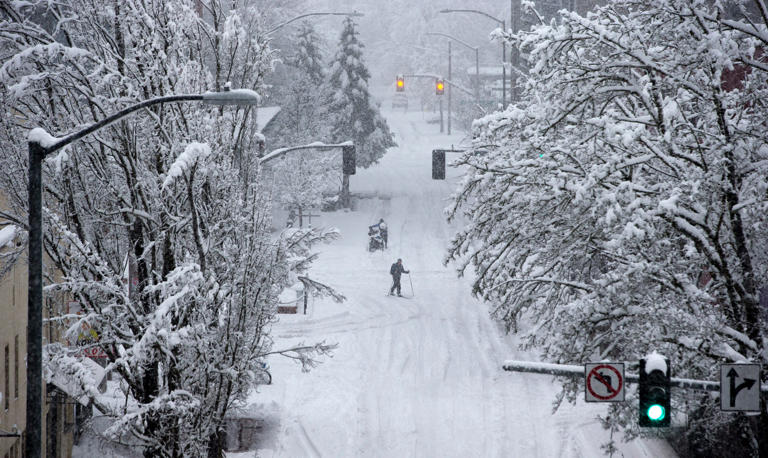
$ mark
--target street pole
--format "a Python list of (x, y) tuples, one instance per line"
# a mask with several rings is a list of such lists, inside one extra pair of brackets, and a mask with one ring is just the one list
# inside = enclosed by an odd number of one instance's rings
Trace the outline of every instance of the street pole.
[[(452, 93), (451, 84), (448, 84), (447, 91), (448, 95), (447, 134), (451, 136), (451, 132), (452, 102)], [(451, 76), (452, 67), (451, 42), (449, 39), (448, 44), (448, 81), (452, 81), (452, 74)]]
[(444, 131), (443, 109), (443, 102), (442, 97), (439, 97), (439, 101), (440, 121), (440, 133), (443, 133)]
[(126, 108), (77, 132), (58, 139), (54, 144), (42, 145), (37, 137), (28, 140), (28, 222), (29, 226), (28, 267), (28, 312), (27, 335), (27, 384), (25, 448), (27, 458), (40, 458), (42, 449), (43, 387), (42, 364), (42, 339), (43, 265), (42, 252), (43, 238), (42, 215), (42, 163), (46, 156), (81, 138), (86, 136), (140, 109), (162, 103), (186, 101), (201, 101), (208, 104), (219, 105), (257, 105), (259, 98), (254, 91), (237, 90), (214, 93), (166, 96), (144, 101)]
[(480, 103), (479, 96), (480, 98), (480, 87), (479, 64), (479, 48), (475, 47), (475, 52), (476, 75), (475, 82), (475, 97), (476, 103)]
[[(506, 22), (493, 16), (481, 11), (472, 9), (445, 9), (438, 11), (441, 13), (470, 13), (482, 15), (498, 23), (504, 32), (506, 29)], [(502, 41), (502, 108), (506, 108), (506, 62), (507, 58), (506, 53), (506, 45), (505, 41)]]
[[(511, 47), (509, 57), (511, 66), (510, 83), (510, 102), (517, 99), (516, 95), (517, 91), (515, 69), (516, 71), (516, 65), (514, 57), (515, 49), (514, 47)], [(515, 20), (515, 10), (514, 6), (515, 0), (510, 0), (510, 28), (513, 34), (517, 31)]]
[(279, 24), (263, 34), (266, 36), (271, 35), (271, 34), (289, 24), (298, 20), (306, 17), (317, 16), (338, 16), (357, 17), (361, 17), (365, 15), (356, 11), (351, 13), (343, 12), (318, 12), (306, 13), (295, 17), (280, 24)]
[[(441, 36), (457, 42), (462, 45), (474, 51), (475, 53), (475, 67), (476, 72), (475, 87), (474, 97), (477, 104), (479, 100), (479, 47), (473, 46), (453, 36), (444, 33), (436, 32), (426, 32), (426, 36), (427, 35)], [(449, 73), (449, 82), (451, 79)]]
[[(506, 59), (507, 61), (506, 52), (506, 42), (502, 40), (502, 109), (506, 108)], [(506, 30), (505, 29), (505, 23), (506, 22), (502, 21), (502, 31)]]
[(29, 160), (28, 171), (29, 238), (28, 255), (28, 312), (27, 335), (27, 396), (26, 403), (27, 421), (25, 437), (27, 457), (40, 458), (42, 450), (42, 298), (42, 189), (41, 176), (42, 162), (46, 154), (45, 150), (39, 143), (30, 141), (28, 145)]

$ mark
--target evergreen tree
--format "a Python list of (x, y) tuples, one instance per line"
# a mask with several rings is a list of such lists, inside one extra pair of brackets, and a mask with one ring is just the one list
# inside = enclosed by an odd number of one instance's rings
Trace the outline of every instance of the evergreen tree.
[[(329, 141), (331, 125), (328, 114), (328, 102), (330, 95), (325, 80), (325, 71), (321, 49), (322, 43), (311, 24), (304, 22), (295, 38), (295, 53), (287, 58), (287, 71), (288, 77), (281, 102), (282, 109), (269, 136), (272, 147), (288, 147), (320, 141), (325, 142)], [(276, 202), (288, 210), (296, 212), (301, 226), (303, 214), (336, 199), (341, 179), (341, 160), (339, 152), (303, 151), (290, 154), (273, 165)]]
[(362, 58), (363, 45), (359, 42), (354, 22), (347, 17), (339, 42), (338, 48), (332, 64), (329, 82), (333, 94), (330, 106), (330, 110), (334, 117), (332, 139), (339, 142), (351, 140), (355, 143), (357, 155), (357, 166), (365, 168), (377, 162), (384, 154), (387, 148), (396, 146), (386, 121), (380, 115), (378, 106), (372, 101), (368, 89), (369, 72)]
[(325, 72), (321, 50), (322, 43), (311, 24), (304, 22), (296, 37), (296, 53), (287, 58), (287, 77), (280, 102), (282, 109), (274, 121), (275, 128), (271, 129), (270, 142), (272, 147), (286, 147), (318, 141), (329, 141), (331, 124), (328, 120), (327, 109), (329, 95), (325, 81)]
[(292, 65), (300, 71), (315, 87), (319, 87), (324, 83), (325, 75), (322, 53), (320, 48), (322, 44), (319, 37), (310, 22), (303, 22), (297, 35), (297, 50), (295, 55), (292, 60)]

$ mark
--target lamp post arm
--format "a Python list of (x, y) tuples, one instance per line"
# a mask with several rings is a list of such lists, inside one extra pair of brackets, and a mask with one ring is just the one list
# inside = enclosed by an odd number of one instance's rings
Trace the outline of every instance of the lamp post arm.
[(478, 10), (470, 9), (445, 9), (440, 11), (440, 13), (464, 12), (474, 13), (482, 15), (491, 19), (503, 26), (504, 21), (497, 18), (487, 13)]
[(478, 51), (478, 47), (474, 46), (471, 45), (457, 38), (447, 34), (438, 32), (427, 32), (424, 34), (429, 35), (442, 36), (451, 39), (474, 51)]
[(300, 15), (275, 26), (264, 34), (268, 36), (283, 27), (291, 23), (303, 18), (313, 16), (331, 15), (340, 16), (360, 17), (364, 14), (356, 12), (349, 13), (335, 12), (314, 12)]
[(93, 124), (86, 128), (62, 138), (42, 151), (43, 156), (52, 153), (77, 140), (116, 121), (125, 116), (138, 110), (157, 104), (180, 101), (203, 100), (204, 95), (198, 94), (192, 94), (190, 95), (176, 95), (160, 97), (140, 102), (124, 109), (104, 119)]
[(322, 151), (337, 149), (346, 146), (351, 146), (354, 144), (348, 141), (343, 143), (335, 144), (310, 144), (298, 146), (282, 148), (272, 151), (259, 159), (259, 164), (264, 164), (286, 154), (287, 153), (298, 150), (313, 149), (324, 150)]

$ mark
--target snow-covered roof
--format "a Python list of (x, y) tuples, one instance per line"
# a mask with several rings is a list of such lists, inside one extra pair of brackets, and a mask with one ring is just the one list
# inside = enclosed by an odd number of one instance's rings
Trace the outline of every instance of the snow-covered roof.
[[(88, 406), (90, 402), (90, 398), (79, 385), (77, 380), (57, 371), (58, 372), (54, 372), (49, 382), (84, 406)], [(92, 382), (94, 386), (100, 385), (105, 376), (105, 370), (96, 362), (89, 358), (84, 358), (80, 361), (92, 375)]]
[(273, 118), (280, 112), (281, 108), (280, 106), (269, 106), (265, 107), (258, 107), (256, 110), (257, 127), (259, 131), (263, 131)]

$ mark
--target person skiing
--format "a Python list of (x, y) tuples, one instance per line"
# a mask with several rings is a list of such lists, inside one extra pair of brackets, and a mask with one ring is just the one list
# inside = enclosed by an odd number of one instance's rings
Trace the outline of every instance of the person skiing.
[(393, 279), (393, 284), (390, 290), (389, 295), (393, 295), (396, 288), (398, 296), (402, 296), (401, 292), (401, 288), (400, 279), (402, 273), (409, 273), (409, 271), (404, 269), (402, 263), (402, 259), (398, 259), (395, 263), (393, 263), (390, 269), (390, 273)]

